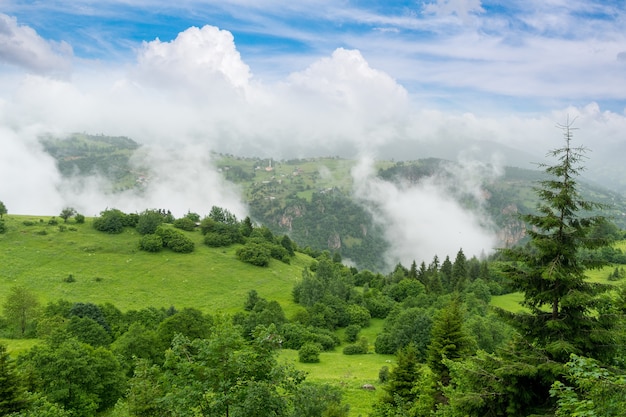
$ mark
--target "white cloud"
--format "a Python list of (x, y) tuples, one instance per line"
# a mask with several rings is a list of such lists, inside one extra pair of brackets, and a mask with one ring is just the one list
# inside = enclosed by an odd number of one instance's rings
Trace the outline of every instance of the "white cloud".
[(18, 24), (17, 19), (0, 13), (0, 61), (21, 67), (36, 73), (51, 73), (63, 75), (67, 74), (70, 69), (73, 52), (71, 46), (65, 42), (56, 42), (43, 39), (32, 28)]
[(416, 184), (396, 184), (383, 181), (375, 176), (371, 160), (363, 159), (359, 165), (353, 169), (352, 174), (355, 184), (355, 196), (370, 208), (375, 218), (382, 226), (386, 237), (391, 247), (386, 255), (387, 262), (390, 267), (400, 262), (404, 265), (410, 265), (412, 261), (429, 263), (435, 255), (442, 258), (448, 255), (452, 257), (462, 248), (466, 256), (480, 256), (490, 253), (497, 245), (494, 233), (490, 228), (489, 220), (478, 211), (471, 211), (462, 207), (454, 196), (457, 191), (478, 197), (477, 203), (482, 203), (482, 196), (476, 193), (477, 166), (460, 166), (451, 178), (429, 177)]
[(232, 87), (243, 88), (247, 86), (251, 76), (249, 67), (242, 61), (240, 55), (235, 46), (232, 33), (207, 25), (201, 28), (192, 27), (182, 32), (172, 42), (162, 42), (158, 39), (143, 44), (138, 54), (138, 71), (140, 76), (153, 82), (161, 87), (168, 88), (169, 84), (182, 85), (187, 88), (202, 87), (220, 80), (228, 82)]

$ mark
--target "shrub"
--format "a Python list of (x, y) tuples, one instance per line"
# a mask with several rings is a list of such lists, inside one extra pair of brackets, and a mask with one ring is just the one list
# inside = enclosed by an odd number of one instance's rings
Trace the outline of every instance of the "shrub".
[(193, 241), (182, 233), (170, 239), (167, 245), (172, 251), (179, 253), (190, 253), (194, 251), (195, 245)]
[(357, 325), (361, 327), (368, 327), (370, 323), (371, 316), (369, 310), (359, 305), (354, 304), (350, 304), (347, 308), (348, 315), (349, 317), (349, 321), (351, 325)]
[(224, 235), (214, 232), (208, 232), (204, 238), (204, 242), (207, 246), (212, 247), (221, 247), (230, 246), (232, 243), (228, 236)]
[(344, 347), (343, 352), (345, 355), (366, 354), (368, 353), (369, 344), (368, 344), (367, 338), (363, 337), (359, 340), (359, 344), (354, 344), (348, 345)]
[(75, 216), (75, 219), (76, 223), (81, 224), (85, 223), (85, 216), (77, 213)]
[(21, 223), (25, 226), (32, 226), (36, 225), (36, 222), (30, 220), (26, 220)]
[(71, 283), (76, 281), (72, 274), (70, 274), (65, 278), (63, 280), (64, 282)]
[(244, 262), (257, 266), (265, 267), (269, 265), (270, 257), (270, 250), (264, 245), (259, 244), (251, 242), (249, 242), (243, 247), (238, 249), (236, 253), (239, 259)]
[(348, 343), (352, 343), (356, 342), (359, 333), (361, 329), (361, 326), (357, 324), (352, 324), (348, 326), (347, 326), (345, 330), (345, 341)]
[(142, 237), (140, 241), (140, 249), (149, 252), (155, 253), (160, 251), (163, 247), (163, 241), (159, 235), (153, 234), (147, 234)]
[(182, 253), (189, 253), (193, 251), (195, 247), (194, 242), (186, 236), (181, 232), (179, 231), (164, 225), (162, 225), (157, 228), (156, 233), (159, 237), (160, 236), (163, 242), (163, 246), (171, 249), (172, 251)]
[(3, 219), (2, 221), (0, 218), (0, 234), (2, 234), (6, 232), (7, 228), (5, 223)]
[(67, 231), (67, 226), (63, 225), (59, 225), (58, 228), (59, 232), (63, 232)]
[(53, 217), (49, 219), (48, 222), (49, 225), (58, 225), (58, 220), (54, 217)]
[(190, 218), (188, 217), (185, 217), (177, 219), (173, 222), (173, 226), (179, 229), (187, 231), (192, 231), (194, 230), (196, 226), (196, 222)]
[(363, 347), (357, 344), (352, 344), (345, 346), (343, 349), (343, 354), (346, 355), (350, 355), (363, 354), (367, 353), (367, 352), (363, 350)]
[(108, 209), (103, 211), (99, 217), (95, 218), (93, 222), (93, 226), (96, 230), (112, 234), (117, 234), (121, 233), (126, 225), (127, 221), (127, 215), (121, 211), (116, 209)]
[(139, 214), (136, 226), (135, 226), (138, 233), (142, 234), (140, 235), (154, 234), (158, 226), (163, 223), (164, 219), (162, 214), (156, 210), (146, 210), (140, 214)]
[(389, 380), (390, 374), (390, 372), (388, 366), (383, 366), (379, 371), (379, 377), (378, 375), (379, 380), (381, 383), (385, 383)]
[(319, 363), (320, 359), (319, 358), (321, 351), (321, 346), (316, 343), (305, 343), (298, 351), (299, 362), (304, 363)]

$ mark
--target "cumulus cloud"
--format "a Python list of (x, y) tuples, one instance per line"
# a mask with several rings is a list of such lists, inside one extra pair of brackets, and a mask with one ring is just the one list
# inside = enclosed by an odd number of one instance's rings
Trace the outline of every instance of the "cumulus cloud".
[(27, 26), (19, 25), (16, 18), (0, 13), (0, 61), (21, 67), (29, 71), (40, 73), (66, 74), (70, 69), (73, 52), (71, 46), (65, 42), (57, 42), (46, 40), (39, 36), (36, 31)]
[(214, 86), (215, 82), (224, 81), (237, 88), (242, 88), (246, 87), (251, 77), (250, 69), (241, 59), (240, 55), (235, 46), (233, 37), (231, 33), (213, 26), (207, 25), (201, 28), (192, 27), (182, 32), (172, 42), (162, 42), (158, 39), (148, 42), (144, 42), (138, 54), (137, 61), (138, 76), (155, 84), (162, 88), (168, 88), (181, 85), (186, 88), (197, 87), (205, 88), (209, 85)]

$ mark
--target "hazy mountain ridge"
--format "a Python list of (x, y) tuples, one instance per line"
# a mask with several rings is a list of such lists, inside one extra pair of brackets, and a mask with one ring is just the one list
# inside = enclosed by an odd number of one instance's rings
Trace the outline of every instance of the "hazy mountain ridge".
[[(252, 218), (280, 234), (288, 233), (300, 246), (340, 253), (345, 260), (354, 262), (358, 267), (379, 270), (391, 267), (400, 259), (389, 255), (394, 239), (376, 201), (367, 201), (357, 195), (355, 181), (361, 181), (357, 172), (359, 161), (332, 157), (278, 160), (220, 154), (213, 153), (207, 162), (220, 172), (225, 180), (237, 186)], [(473, 213), (482, 228), (488, 229), (496, 236), (497, 246), (511, 246), (524, 237), (524, 227), (515, 214), (533, 211), (537, 201), (533, 188), (542, 177), (542, 172), (515, 167), (506, 167), (501, 170), (484, 163), (470, 186), (466, 182), (469, 171), (462, 171), (462, 164), (437, 158), (426, 158), (413, 161), (374, 161), (374, 178), (367, 179), (386, 187), (394, 186), (400, 192), (427, 183), (447, 198), (454, 200), (466, 211)], [(113, 190), (142, 189), (159, 170), (158, 166), (137, 168), (132, 156), (142, 146), (129, 138), (79, 134), (63, 139), (46, 138), (43, 142), (46, 149), (55, 159), (62, 175), (103, 175), (111, 182)], [(614, 206), (605, 213), (613, 218), (620, 228), (626, 228), (626, 203), (623, 195), (581, 180), (581, 191), (584, 197)], [(454, 255), (440, 252), (439, 256)]]

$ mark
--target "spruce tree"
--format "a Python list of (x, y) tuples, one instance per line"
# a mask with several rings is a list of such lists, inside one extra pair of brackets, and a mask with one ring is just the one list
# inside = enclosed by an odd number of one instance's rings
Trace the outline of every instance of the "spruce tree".
[(0, 343), (0, 415), (7, 415), (13, 412), (19, 411), (27, 405), (24, 386), (16, 371), (15, 366), (6, 350), (6, 346)]
[(529, 342), (545, 350), (552, 358), (562, 363), (567, 361), (571, 353), (599, 358), (611, 354), (607, 350), (610, 346), (608, 329), (602, 328), (601, 321), (594, 310), (594, 297), (607, 288), (588, 282), (585, 275), (585, 269), (602, 266), (597, 259), (579, 257), (580, 249), (593, 250), (608, 244), (607, 239), (590, 236), (592, 228), (606, 221), (604, 217), (594, 214), (593, 210), (601, 210), (604, 206), (584, 199), (579, 193), (577, 179), (583, 169), (582, 162), (585, 158), (586, 148), (572, 146), (572, 128), (570, 122), (560, 126), (564, 133), (565, 145), (548, 153), (558, 161), (553, 165), (540, 164), (547, 175), (547, 179), (540, 181), (536, 191), (539, 198), (537, 212), (521, 216), (526, 223), (530, 242), (526, 247), (502, 250), (517, 262), (507, 270), (514, 289), (524, 294), (523, 305), (528, 308), (528, 313), (508, 314), (511, 322)]

